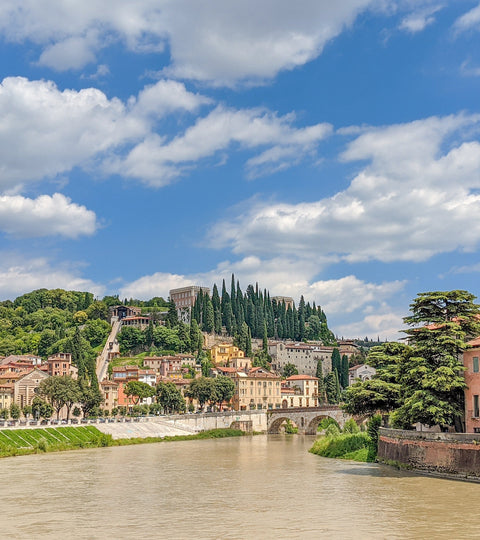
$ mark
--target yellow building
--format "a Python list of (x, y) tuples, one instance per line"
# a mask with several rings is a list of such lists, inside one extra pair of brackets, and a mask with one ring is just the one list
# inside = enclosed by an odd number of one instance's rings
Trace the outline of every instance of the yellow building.
[(210, 349), (212, 361), (213, 361), (214, 365), (229, 365), (231, 360), (240, 358), (244, 358), (244, 352), (237, 347), (231, 344), (218, 344), (220, 345), (215, 345)]
[(233, 398), (233, 405), (235, 410), (266, 409), (273, 409), (281, 407), (281, 380), (279, 376), (269, 372), (262, 367), (255, 367), (246, 373), (238, 371), (229, 375), (234, 379), (235, 385), (235, 394)]

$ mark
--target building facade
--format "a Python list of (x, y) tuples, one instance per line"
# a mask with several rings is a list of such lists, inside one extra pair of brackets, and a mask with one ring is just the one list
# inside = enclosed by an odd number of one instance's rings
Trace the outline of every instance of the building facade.
[(210, 350), (212, 361), (215, 365), (222, 365), (220, 366), (230, 365), (229, 362), (234, 359), (244, 358), (244, 352), (236, 346), (232, 344), (226, 343), (222, 343), (213, 346)]
[(177, 312), (179, 320), (185, 323), (190, 323), (190, 318), (191, 310), (201, 289), (204, 294), (210, 295), (210, 289), (207, 287), (192, 285), (190, 286), (173, 289), (169, 291), (170, 302), (174, 302)]
[(292, 375), (283, 382), (281, 390), (282, 402), (282, 408), (293, 407), (318, 407), (318, 378), (310, 375)]
[(376, 369), (366, 364), (362, 364), (349, 368), (349, 385), (353, 384), (357, 380), (363, 381), (372, 379), (376, 373)]
[(250, 410), (254, 409), (261, 410), (269, 410), (281, 407), (281, 380), (279, 376), (268, 371), (261, 367), (251, 368), (248, 372), (240, 371), (235, 371), (231, 368), (232, 372), (223, 374), (231, 377), (234, 381), (235, 385), (235, 393), (232, 402), (234, 410)]
[(467, 387), (465, 390), (465, 431), (468, 433), (480, 433), (480, 344), (480, 337), (478, 337), (468, 343), (472, 347), (463, 352), (463, 362), (465, 369), (464, 375)]

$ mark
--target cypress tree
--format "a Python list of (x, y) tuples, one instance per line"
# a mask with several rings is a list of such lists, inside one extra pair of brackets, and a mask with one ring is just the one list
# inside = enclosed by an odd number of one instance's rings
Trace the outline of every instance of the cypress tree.
[(331, 361), (332, 359), (332, 371), (336, 370), (338, 374), (339, 373), (341, 372), (341, 359), (340, 354), (338, 348), (335, 347), (332, 352)]
[(326, 394), (328, 403), (332, 404), (336, 404), (338, 401), (337, 397), (337, 393), (335, 371), (331, 371), (326, 377), (325, 380)]
[(344, 389), (348, 387), (349, 383), (349, 363), (347, 354), (342, 356), (341, 365), (341, 373), (342, 375), (341, 380), (341, 384)]
[(221, 303), (216, 284), (214, 284), (212, 296), (212, 303), (214, 315), (214, 327), (215, 333), (220, 334), (221, 332), (222, 322), (221, 307)]
[(265, 354), (268, 354), (268, 341), (267, 326), (265, 322), (264, 321), (263, 334), (262, 349)]
[(212, 333), (215, 327), (215, 318), (213, 305), (208, 295), (205, 295), (204, 306), (205, 304), (205, 316), (203, 328), (206, 333)]

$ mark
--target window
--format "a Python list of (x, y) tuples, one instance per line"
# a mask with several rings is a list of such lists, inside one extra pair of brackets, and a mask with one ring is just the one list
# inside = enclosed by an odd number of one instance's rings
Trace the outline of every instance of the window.
[(473, 372), (478, 373), (479, 371), (479, 358), (477, 357), (473, 357)]
[(478, 417), (480, 416), (479, 405), (479, 397), (478, 395), (474, 395), (473, 398), (473, 415), (474, 417)]

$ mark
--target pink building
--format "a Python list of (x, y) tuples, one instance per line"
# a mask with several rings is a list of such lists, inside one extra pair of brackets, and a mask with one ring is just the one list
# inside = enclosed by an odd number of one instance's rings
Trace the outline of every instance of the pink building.
[(480, 354), (480, 336), (467, 343), (473, 347), (463, 352), (463, 363), (465, 367), (465, 380), (467, 387), (465, 390), (465, 428), (467, 433), (480, 433), (480, 368), (479, 364)]

